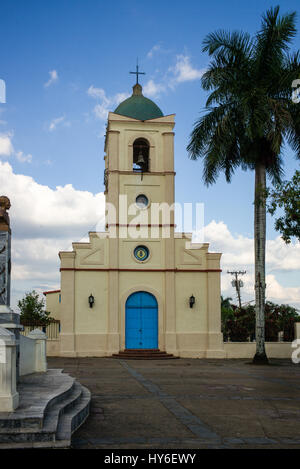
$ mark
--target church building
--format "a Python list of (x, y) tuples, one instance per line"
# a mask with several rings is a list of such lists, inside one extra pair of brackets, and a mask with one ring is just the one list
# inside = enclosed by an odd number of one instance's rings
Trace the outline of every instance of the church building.
[(175, 114), (165, 115), (153, 101), (143, 96), (142, 88), (137, 79), (132, 96), (121, 103), (108, 117), (105, 145), (105, 165), (106, 227), (104, 232), (89, 232), (89, 242), (74, 242), (72, 251), (59, 253), (61, 264), (61, 286), (59, 291), (47, 293), (47, 308), (55, 315), (50, 303), (59, 298), (61, 329), (58, 355), (68, 357), (98, 357), (111, 356), (125, 350), (133, 350), (137, 353), (150, 349), (157, 350), (180, 357), (223, 358), (224, 354), (220, 312), (220, 253), (208, 253), (209, 244), (191, 243), (191, 234), (175, 232), (174, 211), (170, 211), (167, 222), (161, 209), (156, 216), (152, 208), (161, 205), (168, 207), (174, 205), (174, 136)]

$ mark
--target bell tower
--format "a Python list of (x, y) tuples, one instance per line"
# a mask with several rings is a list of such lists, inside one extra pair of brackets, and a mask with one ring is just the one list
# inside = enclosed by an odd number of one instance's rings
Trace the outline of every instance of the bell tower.
[[(132, 95), (118, 106), (114, 112), (109, 113), (105, 147), (105, 170), (106, 204), (113, 207), (115, 212), (115, 221), (106, 216), (106, 228), (110, 234), (109, 261), (111, 270), (109, 283), (111, 289), (115, 289), (117, 298), (124, 282), (118, 272), (128, 269), (131, 275), (135, 272), (144, 272), (148, 276), (143, 278), (140, 289), (150, 291), (148, 287), (159, 280), (156, 272), (164, 272), (163, 278), (167, 296), (164, 302), (164, 307), (159, 308), (160, 313), (159, 324), (159, 345), (164, 349), (169, 339), (168, 349), (176, 349), (175, 341), (175, 279), (174, 210), (169, 211), (166, 221), (163, 211), (157, 211), (154, 217), (153, 207), (162, 204), (170, 208), (174, 203), (174, 114), (165, 116), (153, 101), (143, 96), (141, 84), (135, 83)], [(111, 304), (110, 320), (124, 328), (124, 315), (119, 317), (120, 306)], [(123, 340), (121, 348), (126, 346)], [(114, 303), (113, 296), (109, 302)]]
[[(143, 96), (141, 84), (137, 83), (133, 87), (132, 96), (120, 104), (115, 111), (109, 113), (105, 147), (105, 174), (104, 178), (105, 184), (106, 202), (116, 208), (116, 221), (106, 220), (107, 228), (124, 228), (124, 224), (130, 225), (138, 216), (141, 221), (140, 225), (154, 225), (158, 228), (163, 228), (163, 222), (162, 217), (158, 220), (152, 220), (151, 205), (165, 203), (172, 207), (174, 200), (174, 135), (173, 131), (174, 125), (174, 115), (163, 116), (162, 112), (154, 102)], [(172, 210), (169, 222), (170, 228), (174, 228), (174, 214)]]

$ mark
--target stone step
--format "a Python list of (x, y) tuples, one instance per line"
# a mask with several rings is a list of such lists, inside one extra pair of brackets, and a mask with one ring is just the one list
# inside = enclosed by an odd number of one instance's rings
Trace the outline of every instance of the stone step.
[(112, 358), (117, 359), (136, 360), (156, 360), (175, 359), (179, 359), (179, 357), (174, 356), (170, 355), (160, 356), (135, 356), (131, 355), (127, 356), (119, 356), (117, 355), (112, 357)]
[(56, 433), (58, 428), (60, 419), (62, 418), (64, 414), (76, 406), (76, 405), (80, 400), (83, 392), (83, 388), (79, 382), (75, 381), (72, 393), (59, 402), (55, 405), (50, 407), (45, 414), (43, 430), (50, 431)]
[(59, 423), (56, 435), (56, 446), (61, 447), (66, 447), (70, 446), (71, 442), (71, 437), (74, 432), (82, 425), (89, 415), (91, 396), (90, 391), (86, 387), (82, 386), (82, 394), (80, 399), (73, 408), (68, 409), (63, 415), (59, 422)]
[(125, 349), (124, 351), (120, 351), (118, 354), (114, 354), (113, 353), (112, 358), (141, 360), (155, 360), (170, 359), (175, 359), (180, 358), (175, 356), (164, 351), (160, 351), (159, 349)]
[[(89, 414), (89, 408), (91, 397), (90, 391), (79, 383), (75, 379), (68, 393), (64, 392), (59, 399), (51, 400), (45, 408), (45, 412), (41, 428), (15, 427), (3, 428), (0, 437), (0, 448), (39, 448), (68, 447), (71, 443), (71, 435), (85, 420)], [(32, 401), (32, 402), (34, 408), (34, 399)]]
[(17, 433), (17, 429), (21, 432), (31, 432), (34, 430), (39, 430), (43, 428), (45, 415), (51, 408), (58, 404), (72, 394), (74, 389), (75, 379), (67, 374), (62, 373), (63, 369), (57, 369), (53, 370), (49, 369), (46, 373), (35, 373), (21, 377), (18, 387), (20, 402), (19, 406), (16, 411), (11, 413), (5, 412), (0, 412), (0, 441), (2, 433)]
[(47, 440), (52, 441), (56, 441), (56, 434), (58, 427), (59, 421), (64, 413), (76, 406), (82, 395), (82, 386), (76, 381), (75, 384), (72, 388), (72, 393), (67, 396), (63, 399), (50, 406), (48, 408), (43, 421), (43, 426), (38, 429), (23, 428), (13, 429), (12, 428), (8, 429), (6, 433), (3, 432), (0, 438), (1, 443), (8, 443), (6, 442), (14, 443), (27, 441), (30, 442), (38, 442)]
[(154, 353), (161, 352), (160, 349), (124, 349), (124, 351), (129, 353), (142, 352), (152, 352)]
[(152, 355), (156, 357), (159, 357), (165, 355), (169, 355), (165, 352), (155, 352), (157, 353), (151, 352), (122, 352), (124, 351), (120, 352), (113, 355), (139, 355), (141, 356), (146, 355), (144, 356)]

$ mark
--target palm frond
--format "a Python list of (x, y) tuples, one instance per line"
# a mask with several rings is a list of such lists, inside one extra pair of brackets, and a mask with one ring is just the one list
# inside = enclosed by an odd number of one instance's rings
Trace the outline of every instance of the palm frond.
[(256, 70), (257, 80), (270, 81), (284, 62), (284, 56), (288, 49), (289, 45), (296, 33), (295, 20), (296, 16), (295, 12), (279, 16), (279, 6), (278, 6), (267, 11), (262, 20), (261, 30), (256, 35), (254, 50), (255, 66)]
[(263, 17), (260, 31), (252, 38), (246, 33), (236, 31), (232, 33), (222, 30), (207, 35), (203, 42), (203, 51), (208, 52), (211, 57), (209, 67), (202, 77), (201, 82), (203, 89), (210, 92), (206, 102), (205, 113), (195, 124), (187, 148), (190, 159), (203, 159), (203, 178), (206, 184), (212, 184), (222, 171), (225, 175), (228, 182), (238, 166), (245, 170), (255, 170), (259, 162), (263, 163), (270, 178), (275, 182), (281, 179), (283, 169), (282, 150), (285, 138), (300, 159), (300, 106), (291, 102), (292, 80), (300, 77), (300, 52), (289, 53), (289, 45), (295, 34), (295, 12), (279, 16), (279, 7), (269, 9)]
[(232, 57), (236, 57), (241, 54), (247, 56), (250, 54), (252, 46), (250, 35), (241, 31), (237, 31), (231, 32), (224, 30), (219, 30), (209, 34), (204, 38), (203, 43), (202, 51), (210, 53), (208, 55), (222, 56), (227, 58)]

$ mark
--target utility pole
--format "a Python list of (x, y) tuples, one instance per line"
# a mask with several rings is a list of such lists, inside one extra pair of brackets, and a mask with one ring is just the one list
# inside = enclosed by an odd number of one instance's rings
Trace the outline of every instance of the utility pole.
[(236, 288), (237, 295), (239, 306), (240, 310), (241, 308), (241, 293), (240, 289), (244, 286), (243, 282), (238, 277), (239, 275), (243, 275), (246, 274), (246, 271), (227, 271), (227, 273), (232, 275), (234, 276), (234, 280), (232, 280), (232, 286)]

